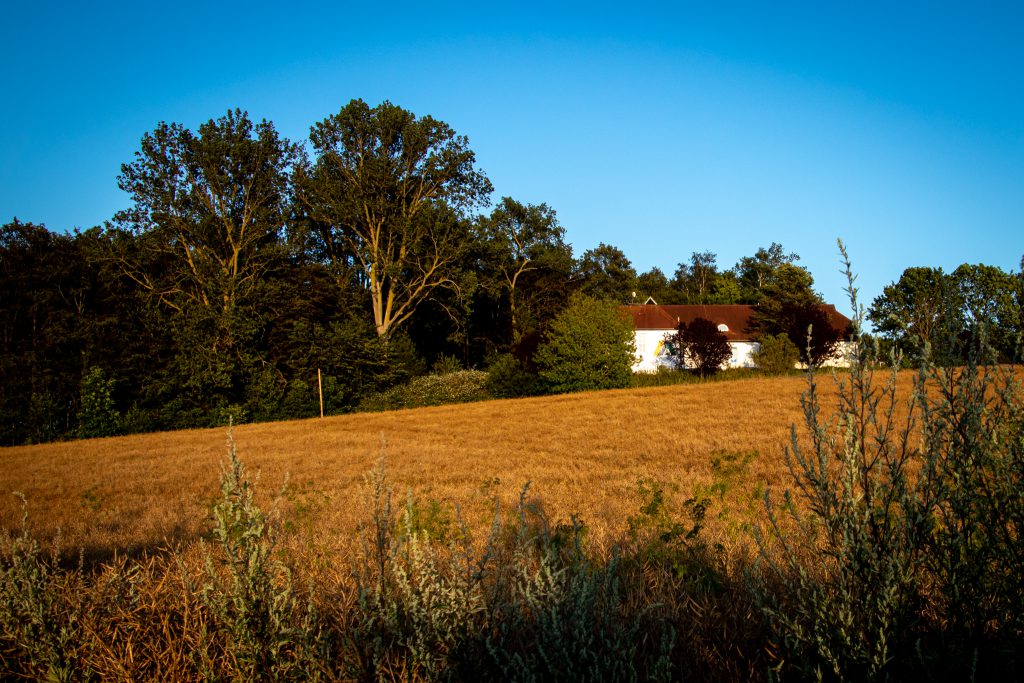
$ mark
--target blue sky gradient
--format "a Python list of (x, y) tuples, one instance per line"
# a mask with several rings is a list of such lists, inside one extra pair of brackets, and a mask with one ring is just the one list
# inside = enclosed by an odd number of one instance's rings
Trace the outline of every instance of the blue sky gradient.
[(547, 203), (556, 210), (577, 255), (603, 241), (621, 248), (641, 272), (655, 265), (670, 274), (693, 251), (714, 250), (723, 269), (775, 240), (800, 255), (828, 300), (845, 306), (835, 240), (840, 236), (849, 245), (865, 305), (908, 266), (931, 265), (951, 270), (964, 261), (1018, 270), (1024, 245), (1024, 6), (1019, 3), (774, 3), (640, 4), (577, 2), (564, 4), (390, 4), (385, 9), (344, 3), (149, 4), (70, 4), (41, 2), (0, 9), (7, 36), (0, 48), (4, 101), (0, 134), (0, 220), (22, 219), (62, 230), (101, 224), (129, 202), (115, 185), (121, 163), (130, 162), (142, 135), (163, 120), (193, 127), (236, 106), (273, 121), (284, 136), (304, 141), (311, 126), (357, 96), (374, 105), (385, 98), (420, 115), (433, 115), (467, 136), (498, 197)]

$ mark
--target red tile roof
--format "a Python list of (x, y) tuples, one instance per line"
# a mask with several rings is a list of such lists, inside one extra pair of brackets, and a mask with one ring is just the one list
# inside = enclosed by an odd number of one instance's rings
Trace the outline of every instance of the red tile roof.
[[(674, 305), (635, 304), (621, 307), (630, 317), (636, 330), (675, 330), (680, 322), (690, 323), (697, 318), (704, 318), (718, 325), (726, 325), (729, 329), (724, 332), (729, 341), (748, 341), (753, 339), (753, 334), (749, 329), (751, 317), (756, 307), (749, 305)], [(844, 330), (851, 324), (850, 320), (836, 310), (833, 305), (825, 304), (823, 308), (833, 326)]]

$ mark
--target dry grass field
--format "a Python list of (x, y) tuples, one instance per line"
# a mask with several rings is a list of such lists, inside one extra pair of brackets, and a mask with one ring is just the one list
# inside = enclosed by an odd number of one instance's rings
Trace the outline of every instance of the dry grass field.
[[(793, 424), (803, 433), (799, 399), (807, 384), (801, 377), (786, 377), (554, 396), (234, 427), (239, 455), (251, 472), (260, 472), (259, 490), (268, 497), (288, 482), (283, 508), (287, 518), (324, 546), (343, 545), (366, 514), (365, 479), (383, 452), (389, 480), (401, 500), (410, 489), (421, 502), (437, 501), (443, 511), (460, 504), (465, 520), (476, 529), (488, 525), (496, 498), (506, 511), (514, 509), (523, 485), (530, 481), (529, 499), (542, 506), (551, 521), (567, 520), (572, 513), (587, 525), (590, 540), (602, 548), (617, 540), (641, 504), (637, 481), (654, 477), (670, 487), (677, 503), (694, 494), (711, 496), (710, 531), (726, 544), (749, 542), (737, 527), (759, 516), (763, 487), (785, 487), (789, 481), (783, 452)], [(114, 552), (137, 552), (189, 541), (206, 532), (226, 449), (227, 429), (185, 431), (0, 449), (0, 525), (10, 531), (21, 523), (21, 503), (10, 492), (22, 492), (29, 502), (30, 526), (38, 537), (51, 540), (58, 529), (65, 552), (103, 558)], [(833, 379), (823, 375), (819, 384), (826, 402), (836, 394)], [(899, 380), (907, 392), (913, 377), (908, 373)]]
[[(0, 631), (0, 678), (68, 680), (89, 671), (99, 680), (252, 680), (270, 671), (295, 680), (528, 680), (631, 680), (685, 672), (690, 681), (765, 681), (770, 667), (801, 680), (826, 664), (838, 679), (949, 680), (1017, 680), (1024, 660), (1020, 645), (1021, 418), (1019, 369), (990, 369), (937, 371), (928, 378), (927, 442), (912, 435), (908, 451), (883, 426), (900, 424), (902, 408), (876, 432), (871, 409), (845, 413), (850, 426), (864, 429), (865, 449), (832, 473), (858, 478), (850, 488), (828, 476), (820, 495), (844, 487), (812, 523), (825, 522), (826, 534), (801, 533), (787, 515), (771, 549), (752, 564), (752, 527), (766, 524), (762, 493), (793, 486), (784, 458), (792, 427), (806, 440), (800, 398), (807, 381), (799, 377), (746, 379), (474, 404), (235, 427), (232, 439), (250, 474), (258, 473), (259, 506), (280, 505), (284, 535), (251, 506), (224, 428), (0, 450), (0, 492), (21, 491), (29, 503), (31, 535), (19, 535), (22, 506), (16, 495), (0, 495)], [(829, 374), (818, 377), (819, 426), (841, 399), (878, 397), (884, 373), (868, 389), (841, 392)], [(415, 494), (410, 534), (372, 493), (381, 461), (399, 508), (407, 490)], [(911, 398), (916, 374), (898, 375), (897, 397)], [(32, 538), (50, 545), (59, 529), (62, 568)], [(470, 539), (454, 530), (455, 507), (473, 532)], [(922, 487), (903, 487), (918, 471), (930, 473)], [(573, 517), (586, 526), (545, 533)], [(963, 514), (951, 523), (942, 514), (954, 503)], [(504, 517), (488, 536), (496, 502)], [(690, 523), (706, 509), (703, 531)], [(235, 465), (220, 487), (225, 462)], [(80, 548), (87, 571), (76, 570)], [(861, 381), (856, 371), (838, 380)]]

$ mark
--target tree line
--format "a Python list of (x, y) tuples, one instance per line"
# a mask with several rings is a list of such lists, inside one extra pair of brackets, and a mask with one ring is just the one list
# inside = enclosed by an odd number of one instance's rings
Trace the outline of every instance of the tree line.
[[(492, 204), (493, 189), (466, 140), (445, 123), (386, 102), (374, 107), (355, 99), (313, 126), (305, 145), (282, 138), (272, 123), (234, 109), (191, 130), (177, 123), (162, 123), (143, 136), (133, 159), (123, 164), (117, 182), (131, 203), (103, 226), (66, 233), (14, 219), (0, 229), (0, 443), (11, 444), (66, 438), (316, 415), (320, 372), (326, 413), (352, 411), (368, 396), (440, 367), (503, 367), (537, 391), (536, 351), (574, 294), (618, 305), (653, 298), (661, 304), (749, 303), (757, 306), (759, 332), (788, 334), (804, 349), (808, 318), (822, 301), (798, 256), (773, 243), (723, 270), (712, 252), (695, 252), (669, 277), (657, 268), (639, 274), (622, 251), (604, 243), (576, 258), (552, 207), (503, 197)], [(967, 314), (954, 319), (961, 325), (992, 320), (1008, 357), (1020, 332), (1021, 276), (987, 266), (966, 266), (955, 288)], [(899, 343), (924, 330), (901, 306), (919, 309), (888, 290), (871, 309), (877, 328)]]

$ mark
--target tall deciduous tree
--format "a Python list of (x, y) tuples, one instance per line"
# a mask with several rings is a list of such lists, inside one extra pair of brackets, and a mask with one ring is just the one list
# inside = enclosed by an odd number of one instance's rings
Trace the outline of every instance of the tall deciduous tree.
[(437, 288), (455, 284), (451, 274), (469, 235), (464, 219), (468, 210), (485, 202), (492, 188), (487, 178), (475, 166), (475, 157), (464, 136), (459, 136), (445, 123), (427, 116), (421, 118), (386, 101), (373, 109), (361, 100), (353, 100), (332, 116), (314, 125), (309, 136), (317, 158), (296, 173), (301, 201), (322, 241), (339, 247), (327, 253), (336, 260), (339, 254), (350, 255), (370, 293), (374, 325), (378, 336), (385, 339), (412, 316), (418, 306)]
[(675, 286), (683, 292), (686, 302), (690, 304), (706, 304), (711, 303), (710, 298), (713, 286), (719, 275), (717, 264), (717, 256), (710, 251), (692, 253), (689, 263), (680, 263), (677, 268), (674, 281)]
[(643, 303), (650, 297), (660, 304), (672, 304), (677, 302), (673, 296), (675, 292), (671, 287), (668, 279), (662, 270), (653, 266), (650, 270), (637, 276), (635, 283), (636, 303)]
[(488, 247), (490, 264), (495, 268), (500, 276), (501, 287), (508, 293), (511, 324), (514, 339), (518, 338), (521, 332), (517, 315), (517, 296), (521, 280), (526, 274), (546, 267), (545, 256), (550, 251), (565, 251), (564, 230), (557, 220), (555, 211), (543, 203), (539, 205), (523, 204), (509, 197), (504, 197), (489, 216), (480, 220), (479, 225), (484, 243)]
[(848, 330), (834, 328), (819, 294), (813, 290), (813, 278), (807, 270), (791, 263), (783, 263), (776, 268), (775, 275), (764, 288), (761, 303), (757, 306), (751, 322), (755, 331), (762, 335), (785, 333), (800, 351), (802, 361), (812, 365), (818, 365), (832, 356)]
[(577, 267), (577, 276), (580, 281), (581, 291), (593, 297), (621, 304), (630, 302), (636, 287), (637, 272), (621, 249), (601, 242), (598, 246), (583, 253)]
[(784, 265), (792, 265), (801, 258), (795, 252), (785, 253), (781, 244), (774, 242), (767, 248), (759, 248), (752, 258), (747, 256), (741, 258), (734, 268), (741, 290), (742, 299), (744, 303), (756, 304), (760, 303), (768, 286), (775, 281), (779, 269)]
[(1022, 311), (1015, 297), (1018, 278), (998, 267), (981, 264), (962, 264), (951, 275), (951, 283), (955, 291), (955, 300), (961, 305), (960, 318), (966, 329), (974, 329), (984, 326), (991, 344), (1004, 360), (1011, 360), (1017, 355), (1017, 331), (1020, 327)]
[(951, 306), (952, 283), (940, 268), (914, 267), (905, 270), (898, 281), (885, 287), (881, 295), (875, 298), (867, 314), (876, 332), (888, 336), (901, 344), (905, 351), (919, 350), (925, 342), (933, 343), (944, 319), (948, 321), (949, 313), (956, 310), (958, 306)]
[(280, 255), (277, 250), (291, 198), (290, 169), (298, 158), (299, 148), (278, 135), (272, 123), (264, 121), (254, 125), (246, 113), (237, 109), (200, 125), (196, 134), (177, 123), (162, 123), (152, 132), (144, 135), (134, 161), (123, 165), (117, 185), (131, 197), (135, 206), (119, 214), (118, 221), (137, 235), (145, 236), (148, 248), (168, 254), (171, 270), (158, 274), (126, 261), (126, 270), (138, 283), (178, 310), (184, 301), (217, 313), (223, 322), (230, 319), (241, 299), (254, 290)]

